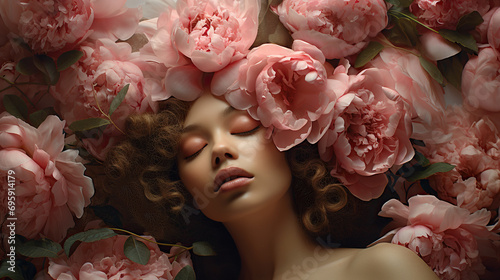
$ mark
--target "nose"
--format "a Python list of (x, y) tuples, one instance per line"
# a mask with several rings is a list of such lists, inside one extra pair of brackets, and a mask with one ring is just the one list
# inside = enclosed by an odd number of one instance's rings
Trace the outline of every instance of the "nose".
[(237, 150), (229, 138), (229, 137), (221, 135), (216, 136), (218, 137), (214, 137), (214, 144), (212, 152), (212, 164), (214, 168), (218, 167), (228, 159), (238, 159), (238, 154)]

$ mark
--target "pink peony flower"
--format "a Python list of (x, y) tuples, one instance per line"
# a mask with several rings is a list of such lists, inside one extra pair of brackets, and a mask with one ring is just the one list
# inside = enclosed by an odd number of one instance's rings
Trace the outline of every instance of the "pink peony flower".
[(367, 64), (366, 67), (371, 68), (371, 67), (388, 70), (395, 83), (395, 89), (411, 106), (411, 116), (414, 123), (423, 122), (427, 124), (443, 123), (443, 113), (445, 106), (443, 89), (439, 83), (431, 77), (421, 65), (418, 57), (414, 54), (392, 48), (385, 48), (380, 52), (378, 56)]
[(409, 7), (410, 11), (423, 23), (431, 27), (442, 29), (450, 29), (455, 30), (457, 23), (461, 17), (474, 11), (478, 11), (482, 16), (490, 9), (489, 0), (415, 0)]
[(65, 0), (57, 1), (50, 1), (36, 0), (32, 1), (24, 0), (16, 1), (2, 0), (0, 3), (0, 14), (10, 31), (19, 36), (37, 53), (57, 51), (63, 48), (67, 45), (76, 44), (82, 39), (89, 35), (89, 30), (94, 18), (94, 13), (92, 9), (90, 0), (81, 0), (69, 1)]
[(178, 0), (174, 11), (173, 8), (160, 15), (157, 22), (157, 32), (151, 39), (150, 43), (154, 52), (167, 67), (187, 65), (186, 57), (190, 59), (194, 65), (204, 72), (212, 72), (220, 70), (229, 64), (243, 58), (248, 52), (257, 35), (258, 21), (258, 15), (260, 8), (260, 1), (246, 0), (237, 1), (229, 0), (205, 0), (201, 1), (189, 0)]
[(412, 159), (415, 153), (409, 138), (412, 133), (410, 108), (398, 92), (394, 90), (395, 84), (390, 72), (384, 69), (369, 68), (354, 76), (340, 75), (337, 79), (347, 79), (347, 89), (337, 100), (333, 113), (333, 118), (326, 133), (319, 142), (319, 151), (322, 159), (333, 164), (332, 176), (339, 178), (342, 182), (354, 195), (363, 200), (368, 200), (379, 197), (382, 193), (388, 181), (384, 173), (394, 165), (400, 165)]
[(493, 123), (486, 117), (477, 119), (461, 108), (448, 109), (446, 116), (446, 123), (442, 126), (429, 126), (427, 134), (423, 134), (426, 147), (416, 147), (421, 152), (429, 159), (430, 163), (445, 162), (456, 166), (452, 171), (445, 173), (437, 173), (429, 178), (430, 185), (438, 192), (438, 197), (455, 204), (470, 211), (471, 213), (483, 208), (494, 210), (500, 206), (500, 133)]
[(293, 50), (274, 44), (265, 44), (255, 48), (248, 54), (248, 59), (232, 65), (228, 68), (214, 75), (212, 83), (212, 92), (217, 95), (225, 94), (228, 101), (235, 108), (248, 111), (251, 116), (268, 128), (268, 135), (272, 134), (273, 140), (280, 151), (289, 149), (307, 139), (311, 143), (316, 143), (324, 133), (328, 123), (323, 120), (328, 119), (335, 101), (335, 97), (333, 83), (327, 79), (327, 73), (324, 65), (325, 59), (320, 50), (313, 46), (302, 41), (294, 41)]
[(395, 223), (398, 228), (387, 234), (388, 237), (392, 236), (392, 243), (407, 247), (419, 255), (435, 272), (442, 280), (479, 279), (478, 275), (482, 274), (485, 268), (481, 261), (478, 246), (478, 238), (486, 238), (497, 239), (496, 235), (488, 230), (487, 225), (490, 219), (491, 214), (484, 209), (471, 214), (466, 210), (428, 195), (418, 195), (409, 199), (409, 206), (404, 205), (396, 199), (392, 199), (384, 204), (379, 215), (385, 217), (393, 218)]
[(500, 58), (497, 52), (492, 48), (485, 48), (480, 50), (478, 56), (472, 56), (465, 66), (462, 75), (462, 92), (465, 102), (474, 108), (492, 112), (500, 112)]
[[(54, 279), (130, 279), (172, 280), (183, 267), (187, 265), (192, 265), (189, 253), (185, 252), (179, 255), (172, 263), (169, 258), (174, 255), (179, 253), (179, 248), (173, 247), (170, 254), (162, 253), (156, 244), (149, 242), (144, 242), (150, 251), (150, 257), (149, 262), (145, 265), (141, 265), (131, 261), (125, 255), (123, 251), (124, 243), (128, 237), (123, 235), (120, 235), (90, 243), (81, 243), (69, 258), (64, 258), (50, 259), (48, 270), (49, 275)], [(153, 241), (155, 240), (151, 237), (145, 237)]]
[(326, 59), (342, 58), (357, 53), (366, 45), (370, 37), (374, 37), (385, 28), (388, 22), (387, 11), (387, 6), (383, 0), (316, 0), (312, 1), (302, 0), (286, 0), (273, 9), (279, 16), (280, 20), (291, 33), (294, 39), (302, 40), (315, 45), (324, 52)]
[(84, 55), (77, 63), (61, 73), (60, 81), (55, 87), (52, 93), (59, 103), (58, 110), (63, 117), (69, 124), (77, 120), (98, 117), (105, 118), (99, 109), (100, 107), (107, 115), (112, 101), (117, 94), (125, 85), (129, 84), (129, 88), (124, 100), (113, 113), (111, 117), (116, 126), (110, 125), (104, 130), (103, 134), (95, 139), (91, 137), (83, 139), (85, 146), (93, 155), (102, 160), (105, 156), (107, 150), (113, 146), (122, 134), (125, 120), (131, 113), (156, 112), (156, 104), (150, 99), (151, 91), (160, 89), (161, 85), (151, 85), (160, 82), (153, 79), (146, 79), (139, 65), (143, 64), (138, 53), (132, 53), (130, 45), (125, 43), (115, 43), (108, 39), (102, 39), (93, 44), (88, 43), (81, 46)]
[(114, 41), (119, 40), (127, 40), (134, 34), (142, 17), (142, 12), (140, 8), (131, 8), (127, 7), (127, 0), (91, 0), (92, 8), (94, 12), (94, 20), (91, 27), (92, 31), (89, 38), (93, 39), (108, 38)]
[[(50, 116), (36, 129), (23, 121), (4, 112), (0, 116), (0, 175), (1, 179), (0, 198), (0, 214), (3, 218), (7, 213), (8, 175), (15, 177), (14, 190), (16, 197), (16, 233), (28, 238), (45, 237), (60, 242), (66, 235), (67, 230), (74, 226), (73, 215), (79, 218), (83, 215), (84, 207), (90, 203), (90, 198), (94, 192), (92, 181), (89, 177), (84, 176), (85, 166), (79, 162), (78, 150), (63, 150), (64, 144), (64, 138), (63, 129), (65, 122), (60, 120), (55, 116)], [(7, 174), (10, 169), (16, 174)]]
[(53, 1), (33, 0), (22, 0), (18, 1), (0, 0), (0, 15), (8, 28), (14, 35), (21, 38), (37, 53), (53, 52), (66, 48), (70, 49), (89, 36), (96, 38), (105, 36), (112, 39), (128, 39), (134, 33), (142, 13), (137, 9), (126, 9), (124, 0), (117, 1), (113, 0), (57, 0)]

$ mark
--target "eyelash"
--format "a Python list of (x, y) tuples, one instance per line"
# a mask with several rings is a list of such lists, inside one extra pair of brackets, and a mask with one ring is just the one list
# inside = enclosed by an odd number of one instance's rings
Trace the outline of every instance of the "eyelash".
[(208, 145), (206, 143), (202, 148), (193, 154), (189, 156), (185, 157), (185, 160), (189, 160), (194, 158), (195, 157), (199, 154), (200, 154), (203, 149)]
[[(254, 128), (248, 131), (243, 132), (239, 133), (232, 133), (232, 135), (241, 136), (245, 136), (250, 135), (256, 132), (260, 129), (261, 126), (259, 125)], [(202, 148), (193, 154), (184, 158), (185, 160), (189, 160), (194, 158), (199, 154), (200, 154), (203, 149), (208, 145), (206, 143)]]
[(243, 136), (250, 135), (254, 133), (259, 130), (261, 126), (259, 125), (254, 128), (248, 131), (237, 133), (232, 133), (232, 135)]

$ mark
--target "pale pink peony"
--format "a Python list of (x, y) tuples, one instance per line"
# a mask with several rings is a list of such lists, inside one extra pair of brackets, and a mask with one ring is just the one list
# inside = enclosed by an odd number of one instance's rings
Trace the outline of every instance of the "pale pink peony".
[(272, 134), (273, 140), (279, 150), (287, 150), (307, 139), (311, 143), (316, 143), (324, 133), (329, 123), (323, 120), (328, 118), (335, 101), (334, 84), (327, 79), (327, 73), (324, 65), (325, 59), (320, 50), (310, 44), (296, 40), (292, 50), (275, 44), (265, 44), (255, 48), (248, 54), (248, 59), (232, 65), (219, 73), (215, 74), (212, 83), (212, 90), (215, 95), (225, 94), (226, 99), (234, 107), (241, 110), (247, 110), (251, 116), (268, 128), (268, 135)]
[(94, 13), (92, 9), (90, 0), (76, 0), (72, 1), (66, 0), (53, 1), (37, 0), (22, 0), (18, 1), (0, 0), (0, 14), (6, 25), (15, 35), (20, 36), (36, 53), (57, 51), (69, 45), (78, 43), (82, 39), (89, 35), (89, 31), (94, 19)]
[(478, 56), (471, 57), (465, 66), (462, 75), (462, 92), (465, 102), (474, 108), (480, 109), (491, 112), (500, 112), (500, 58), (493, 48), (485, 48), (480, 50)]
[(112, 101), (118, 93), (125, 85), (129, 84), (129, 88), (124, 100), (113, 113), (111, 117), (116, 126), (110, 125), (104, 130), (103, 135), (91, 135), (83, 140), (86, 147), (93, 155), (102, 160), (107, 152), (118, 140), (124, 134), (119, 130), (123, 131), (125, 119), (132, 113), (156, 112), (156, 103), (151, 100), (151, 91), (161, 89), (161, 85), (151, 85), (160, 82), (153, 79), (146, 79), (140, 67), (143, 63), (137, 53), (132, 53), (130, 45), (125, 43), (116, 43), (108, 39), (101, 39), (94, 44), (88, 43), (81, 46), (84, 56), (75, 64), (61, 73), (60, 81), (55, 87), (51, 94), (59, 101), (58, 111), (70, 125), (73, 121), (96, 117), (105, 118), (100, 111), (99, 106), (107, 115)]
[(389, 71), (384, 69), (369, 68), (356, 75), (348, 76), (344, 74), (335, 79), (348, 79), (347, 84), (348, 88), (337, 100), (333, 113), (333, 118), (326, 133), (319, 142), (319, 151), (322, 159), (333, 164), (332, 176), (337, 177), (354, 195), (363, 200), (368, 200), (379, 197), (382, 193), (388, 181), (385, 174), (392, 166), (404, 164), (413, 158), (414, 152), (410, 139), (412, 132), (410, 107), (395, 89), (396, 85)]
[(472, 212), (485, 208), (492, 210), (498, 209), (500, 203), (500, 133), (493, 123), (487, 117), (479, 118), (474, 117), (462, 108), (448, 109), (444, 126), (429, 126), (427, 134), (423, 134), (426, 147), (416, 147), (421, 152), (429, 159), (430, 163), (445, 162), (456, 166), (452, 171), (444, 173), (437, 173), (429, 178), (430, 185), (437, 191), (439, 198), (455, 204)]
[(7, 172), (10, 170), (14, 171), (16, 198), (15, 203), (16, 233), (29, 238), (46, 237), (59, 242), (65, 237), (68, 229), (74, 226), (73, 216), (79, 218), (83, 215), (84, 207), (90, 204), (90, 198), (94, 192), (92, 180), (84, 175), (85, 167), (79, 161), (78, 150), (63, 150), (64, 144), (64, 137), (63, 130), (65, 122), (60, 120), (55, 116), (50, 116), (36, 129), (23, 121), (4, 112), (0, 116), (0, 167), (1, 187), (0, 214), (3, 218), (7, 213), (8, 176)]
[(128, 8), (126, 4), (128, 0), (91, 0), (91, 6), (94, 12), (94, 20), (91, 28), (92, 32), (89, 37), (92, 39), (108, 38), (115, 41), (119, 39), (122, 40), (127, 40), (134, 34), (138, 27), (139, 22), (142, 17), (142, 12), (140, 8)]
[(125, 5), (126, 0), (55, 0), (51, 1), (37, 0), (22, 0), (18, 1), (0, 0), (0, 15), (8, 29), (13, 33), (11, 37), (19, 37), (23, 40), (37, 53), (42, 53), (58, 51), (62, 49), (70, 49), (89, 36), (95, 39), (105, 37), (113, 39), (127, 39), (134, 34), (141, 16), (140, 9), (128, 9)]
[(409, 7), (410, 11), (423, 23), (431, 27), (442, 29), (448, 29), (455, 30), (457, 23), (461, 17), (474, 11), (478, 11), (482, 16), (490, 9), (489, 0), (415, 0)]
[(438, 124), (443, 122), (443, 112), (445, 107), (443, 87), (434, 79), (433, 79), (421, 65), (418, 56), (411, 53), (393, 48), (384, 48), (376, 58), (369, 62), (365, 67), (369, 68), (371, 67), (388, 70), (395, 83), (395, 89), (411, 106), (411, 116), (414, 123)]
[(485, 267), (481, 262), (478, 244), (478, 238), (486, 238), (497, 239), (496, 234), (490, 232), (487, 226), (492, 214), (484, 209), (471, 214), (466, 210), (428, 195), (417, 195), (409, 199), (409, 206), (404, 205), (396, 199), (392, 199), (384, 204), (379, 215), (385, 217), (393, 218), (397, 228), (386, 235), (392, 238), (391, 242), (407, 247), (419, 255), (435, 272), (442, 280), (460, 280), (479, 279), (478, 275), (483, 274)]
[(157, 31), (152, 37), (150, 43), (154, 52), (163, 63), (169, 67), (187, 65), (189, 58), (196, 67), (205, 72), (212, 72), (220, 70), (229, 64), (245, 57), (256, 37), (258, 25), (258, 15), (260, 8), (260, 1), (252, 0), (243, 0), (239, 1), (229, 0), (204, 0), (200, 1), (190, 0), (180, 0), (176, 2), (176, 7), (168, 10), (160, 15), (157, 22)]
[(285, 0), (278, 6), (272, 9), (279, 15), (280, 20), (290, 32), (294, 39), (302, 40), (315, 45), (324, 52), (326, 59), (342, 58), (357, 53), (364, 47), (371, 37), (374, 37), (385, 28), (388, 22), (387, 11), (387, 6), (383, 0), (316, 0), (312, 1), (302, 0)]
[[(62, 280), (69, 279), (117, 279), (132, 280), (136, 279), (163, 280), (172, 280), (183, 267), (187, 265), (192, 265), (189, 253), (185, 252), (179, 255), (175, 260), (171, 262), (170, 257), (180, 252), (179, 248), (173, 247), (169, 255), (161, 251), (156, 244), (149, 242), (144, 242), (150, 251), (150, 257), (149, 262), (145, 265), (138, 264), (128, 259), (124, 253), (124, 243), (128, 237), (123, 235), (120, 235), (90, 243), (81, 243), (69, 258), (64, 258), (50, 259), (48, 270), (49, 275), (54, 279)], [(144, 237), (150, 240), (155, 241), (153, 237)]]

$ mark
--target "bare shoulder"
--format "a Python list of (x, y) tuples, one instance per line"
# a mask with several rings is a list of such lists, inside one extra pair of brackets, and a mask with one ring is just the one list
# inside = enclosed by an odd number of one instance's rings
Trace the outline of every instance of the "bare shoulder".
[(352, 279), (383, 279), (387, 280), (394, 279), (439, 279), (429, 267), (419, 256), (410, 250), (402, 246), (386, 243), (382, 243), (365, 249), (356, 251), (355, 255), (352, 257), (347, 269), (348, 274), (354, 275)]

